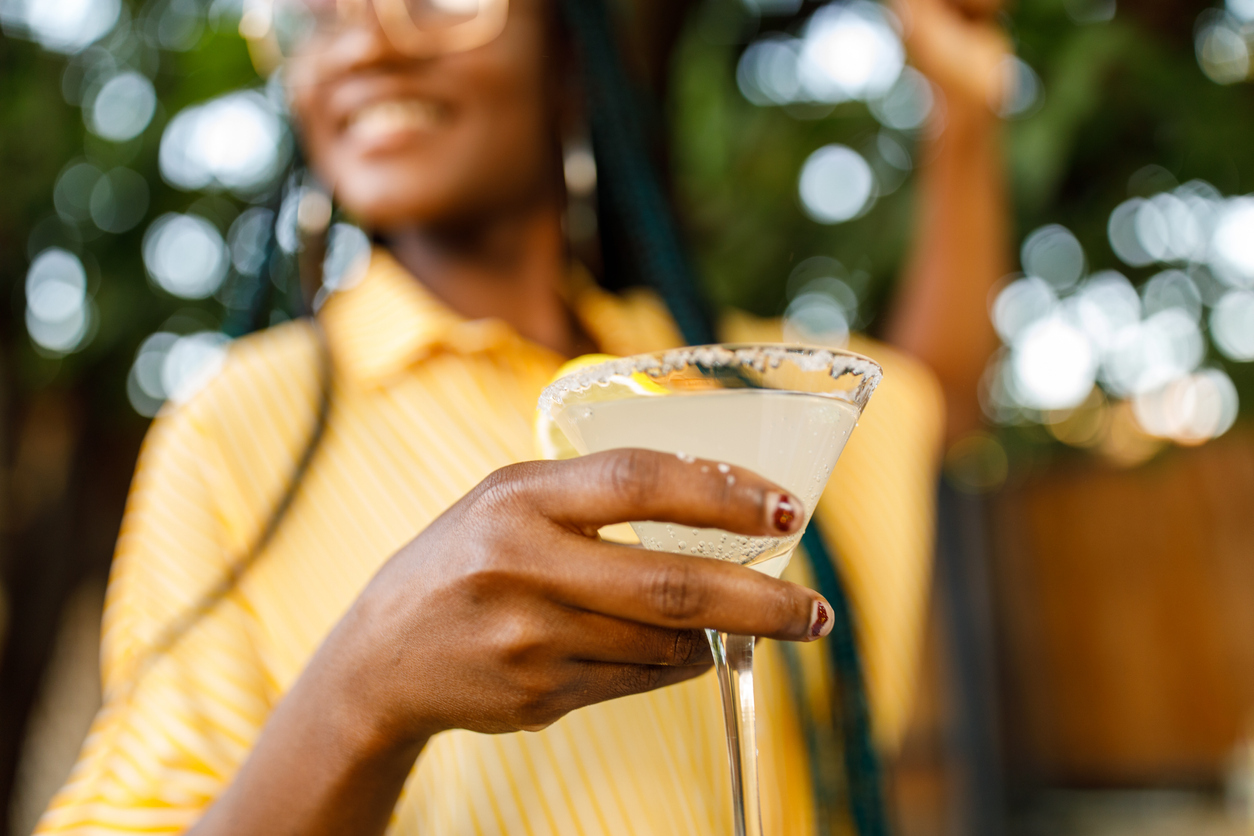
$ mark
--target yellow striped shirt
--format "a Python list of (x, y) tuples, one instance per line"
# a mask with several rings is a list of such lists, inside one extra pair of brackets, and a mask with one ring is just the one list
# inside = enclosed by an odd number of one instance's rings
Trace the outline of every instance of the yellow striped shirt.
[[(282, 528), (235, 589), (168, 652), (144, 660), (165, 630), (225, 576), (260, 534), (308, 437), (319, 402), (318, 346), (309, 324), (291, 323), (234, 343), (224, 371), (190, 403), (167, 410), (154, 422), (141, 455), (116, 552), (105, 609), (102, 654), (104, 701), (72, 775), (41, 821), (38, 833), (178, 832), (189, 827), (233, 779), (278, 699), (293, 684), (317, 646), (383, 562), (494, 468), (533, 457), (531, 426), (537, 395), (563, 360), (496, 320), (466, 321), (442, 305), (381, 250), (360, 285), (331, 297), (320, 314), (334, 363), (334, 396), (324, 439)], [(434, 737), (416, 763), (394, 812), (389, 834), (714, 834), (731, 832), (727, 766), (717, 683), (709, 674), (689, 683), (576, 711), (542, 732), (491, 736), (455, 730)], [(858, 620), (877, 736), (884, 748), (896, 743), (906, 718), (927, 586), (941, 408), (937, 387), (919, 366), (884, 347), (861, 341), (854, 346), (882, 362), (886, 376), (845, 452), (818, 512), (840, 558)], [(758, 655), (764, 824), (770, 834), (808, 834), (815, 828), (806, 750), (779, 648), (767, 641)], [(603, 351), (623, 355), (671, 347), (681, 341), (666, 312), (647, 292), (618, 297), (588, 286), (574, 300), (577, 315)], [(725, 339), (778, 340), (778, 325), (740, 315), (727, 320)], [(821, 670), (823, 650), (815, 643), (798, 648), (804, 670)]]

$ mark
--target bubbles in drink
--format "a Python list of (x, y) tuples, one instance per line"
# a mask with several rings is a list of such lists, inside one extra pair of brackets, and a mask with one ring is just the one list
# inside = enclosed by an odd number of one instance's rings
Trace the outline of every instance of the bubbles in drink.
[[(554, 418), (581, 454), (628, 446), (669, 452), (688, 463), (704, 457), (721, 463), (716, 466), (730, 487), (736, 484), (732, 464), (752, 470), (802, 498), (809, 515), (852, 428), (857, 408), (839, 399), (792, 392), (745, 389), (731, 389), (673, 397), (643, 397), (601, 402), (567, 408)], [(631, 523), (646, 548), (734, 561), (778, 576), (800, 537), (748, 537), (714, 529), (699, 529), (647, 521)]]

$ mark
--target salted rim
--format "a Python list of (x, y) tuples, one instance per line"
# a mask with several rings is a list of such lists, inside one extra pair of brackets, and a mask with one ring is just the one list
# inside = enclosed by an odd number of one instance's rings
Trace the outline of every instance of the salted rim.
[(596, 385), (607, 385), (615, 378), (641, 373), (657, 378), (689, 365), (713, 367), (744, 366), (763, 371), (768, 367), (774, 369), (787, 360), (803, 371), (815, 372), (827, 370), (834, 380), (849, 374), (859, 375), (861, 380), (851, 396), (843, 392), (822, 393), (851, 402), (862, 409), (882, 378), (882, 368), (870, 358), (852, 352), (813, 347), (768, 344), (746, 345), (733, 344), (693, 346), (611, 360), (578, 370), (555, 381), (542, 391), (537, 406), (551, 420), (567, 395), (584, 392)]

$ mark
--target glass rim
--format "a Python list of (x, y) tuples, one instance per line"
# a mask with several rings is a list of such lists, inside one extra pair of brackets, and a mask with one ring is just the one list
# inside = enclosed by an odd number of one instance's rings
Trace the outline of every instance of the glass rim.
[[(777, 368), (785, 361), (791, 362), (803, 372), (826, 372), (835, 381), (847, 375), (859, 375), (860, 381), (851, 394), (843, 392), (803, 392), (846, 401), (862, 411), (883, 377), (882, 367), (873, 359), (849, 350), (787, 343), (747, 343), (734, 342), (684, 347), (617, 358), (578, 369), (549, 384), (541, 393), (537, 406), (550, 420), (565, 406), (564, 400), (571, 395), (582, 393), (597, 385), (608, 385), (614, 378), (628, 378), (639, 372), (656, 379), (688, 366), (704, 366), (712, 368), (746, 367), (761, 371)], [(804, 391), (782, 388), (775, 391)]]

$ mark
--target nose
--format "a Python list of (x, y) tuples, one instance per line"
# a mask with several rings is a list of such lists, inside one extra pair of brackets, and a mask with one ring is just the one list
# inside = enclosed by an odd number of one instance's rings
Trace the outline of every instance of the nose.
[(334, 27), (317, 35), (288, 62), (288, 83), (296, 87), (351, 73), (401, 64), (412, 65), (417, 59), (399, 48), (388, 32), (386, 23), (371, 0), (338, 0), (338, 11)]

